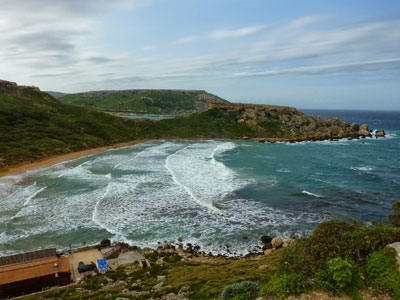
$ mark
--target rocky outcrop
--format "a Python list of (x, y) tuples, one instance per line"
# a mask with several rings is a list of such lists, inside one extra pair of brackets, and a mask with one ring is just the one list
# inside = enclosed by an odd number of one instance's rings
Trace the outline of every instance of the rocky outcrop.
[(380, 129), (382, 130), (378, 130), (375, 132), (375, 136), (376, 138), (381, 137), (385, 137), (386, 135), (386, 133), (384, 129)]
[(309, 140), (321, 140), (332, 139), (349, 138), (370, 137), (371, 134), (367, 124), (360, 125), (356, 123), (350, 124), (347, 122), (342, 122), (338, 117), (329, 117), (325, 120), (319, 116), (315, 116), (307, 115), (303, 112), (293, 107), (283, 106), (235, 103), (219, 102), (211, 102), (208, 109), (217, 109), (225, 111), (235, 115), (236, 124), (243, 124), (249, 127), (256, 133), (258, 138), (271, 138), (296, 141)]

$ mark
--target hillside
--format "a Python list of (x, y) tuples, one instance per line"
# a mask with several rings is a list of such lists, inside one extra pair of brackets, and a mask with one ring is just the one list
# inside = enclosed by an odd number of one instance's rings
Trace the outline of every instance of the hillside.
[(118, 91), (100, 91), (72, 94), (66, 94), (55, 92), (48, 92), (63, 103), (86, 107), (108, 112), (123, 113), (129, 113), (143, 115), (182, 115), (206, 110), (210, 101), (226, 101), (203, 90), (122, 90)]
[(132, 120), (114, 116), (86, 108), (60, 103), (58, 100), (34, 87), (18, 86), (14, 83), (0, 80), (0, 168), (15, 164), (19, 162), (34, 160), (40, 158), (139, 139), (233, 139), (268, 139), (292, 141), (333, 139), (344, 138), (354, 138), (370, 136), (370, 132), (367, 125), (350, 124), (335, 118), (324, 120), (320, 117), (307, 116), (303, 112), (291, 107), (247, 104), (234, 104), (227, 102), (212, 102), (208, 104), (208, 110), (183, 117), (153, 121), (146, 119), (138, 119)]
[(72, 152), (85, 149), (122, 142), (134, 139), (133, 130), (135, 123), (131, 120), (113, 116), (79, 107), (61, 104), (51, 96), (34, 87), (17, 86), (14, 82), (0, 81), (0, 167), (53, 155)]
[(370, 132), (366, 124), (360, 126), (356, 123), (350, 124), (346, 122), (342, 122), (337, 118), (331, 117), (325, 120), (320, 117), (308, 116), (303, 112), (292, 107), (216, 102), (208, 104), (210, 108), (206, 111), (172, 119), (165, 119), (156, 122), (144, 119), (137, 119), (137, 137), (144, 138), (197, 138), (201, 139), (212, 138), (243, 139), (258, 139), (262, 141), (269, 139), (294, 141), (336, 139), (345, 138), (354, 138), (370, 136)]

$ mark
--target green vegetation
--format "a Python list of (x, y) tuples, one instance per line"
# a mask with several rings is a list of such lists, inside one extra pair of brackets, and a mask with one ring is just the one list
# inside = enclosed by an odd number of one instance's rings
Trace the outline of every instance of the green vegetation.
[(0, 83), (0, 166), (10, 165), (19, 162), (33, 160), (51, 155), (71, 152), (94, 147), (129, 141), (134, 139), (134, 130), (135, 124), (132, 120), (124, 119), (78, 107), (62, 104), (47, 94), (41, 92), (37, 89), (29, 87), (19, 87), (15, 85)]
[(365, 272), (369, 285), (380, 291), (386, 292), (387, 293), (396, 299), (400, 299), (400, 275), (395, 257), (396, 253), (373, 252), (368, 256), (367, 261), (365, 267)]
[(395, 202), (392, 207), (392, 209), (394, 213), (393, 215), (389, 215), (388, 220), (389, 218), (389, 223), (394, 227), (400, 227), (400, 202)]
[(184, 117), (180, 117), (172, 119), (166, 119), (155, 122), (147, 120), (137, 120), (137, 129), (138, 137), (143, 138), (228, 138), (253, 137), (266, 136), (271, 137), (282, 136), (280, 129), (281, 123), (277, 121), (263, 124), (264, 127), (250, 127), (244, 124), (238, 124), (236, 121), (240, 112), (228, 112), (218, 109), (213, 109), (201, 113), (197, 113)]
[(260, 289), (259, 285), (257, 283), (251, 282), (242, 282), (240, 283), (235, 283), (227, 286), (223, 291), (221, 296), (221, 300), (252, 300), (256, 299), (259, 293)]
[(332, 259), (327, 260), (325, 267), (318, 271), (316, 275), (316, 279), (317, 285), (322, 289), (333, 293), (339, 295), (342, 293), (353, 297), (354, 298), (358, 298), (357, 292), (361, 285), (360, 274), (357, 267), (347, 260), (340, 258), (342, 257), (337, 257)]
[(63, 103), (91, 108), (103, 111), (125, 113), (168, 115), (179, 115), (206, 110), (208, 106), (208, 101), (226, 101), (216, 96), (203, 91), (177, 90), (122, 90), (120, 91), (101, 91), (73, 94), (51, 93)]
[(282, 274), (284, 275), (275, 274), (271, 278), (263, 287), (260, 294), (267, 295), (272, 295), (277, 297), (281, 299), (284, 299), (290, 296), (297, 296), (309, 289), (304, 277), (302, 275), (294, 274)]

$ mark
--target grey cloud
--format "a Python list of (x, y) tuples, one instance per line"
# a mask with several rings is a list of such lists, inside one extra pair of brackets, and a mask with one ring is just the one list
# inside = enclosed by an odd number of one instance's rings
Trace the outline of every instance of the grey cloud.
[(389, 71), (390, 72), (400, 73), (400, 58), (395, 58), (395, 59), (376, 61), (364, 61), (355, 63), (341, 64), (325, 65), (313, 66), (273, 69), (259, 72), (245, 72), (233, 74), (232, 77), (268, 77), (288, 75), (313, 76), (320, 75), (333, 75), (355, 73), (374, 74), (377, 72)]
[(112, 62), (116, 60), (114, 59), (109, 57), (103, 56), (93, 56), (86, 59), (88, 62), (98, 64), (102, 64)]
[(111, 1), (107, 0), (33, 0), (29, 1), (11, 0), (0, 0), (0, 6), (3, 12), (14, 13), (18, 13), (25, 12), (39, 15), (52, 14), (50, 13), (65, 15), (65, 14), (82, 15), (94, 14), (108, 11), (111, 9), (120, 9), (149, 2), (152, 0), (115, 0)]

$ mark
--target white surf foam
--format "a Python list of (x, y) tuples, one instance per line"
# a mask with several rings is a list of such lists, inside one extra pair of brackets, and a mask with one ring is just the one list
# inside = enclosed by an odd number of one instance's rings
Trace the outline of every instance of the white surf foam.
[(278, 172), (285, 173), (289, 173), (293, 172), (289, 169), (285, 168), (283, 168), (275, 170)]
[(365, 172), (369, 172), (373, 170), (373, 167), (367, 166), (362, 166), (360, 167), (351, 167), (352, 170), (362, 171)]
[(320, 198), (324, 198), (323, 196), (315, 193), (309, 192), (310, 191), (303, 190), (302, 193), (313, 197)]
[(224, 143), (218, 142), (212, 143), (201, 143), (193, 144), (181, 149), (167, 157), (165, 164), (166, 169), (170, 172), (173, 180), (177, 185), (185, 190), (195, 202), (202, 206), (207, 208), (214, 212), (223, 213), (217, 206), (218, 202), (231, 193), (247, 184), (246, 180), (241, 180), (234, 171), (230, 169), (216, 159), (216, 155), (233, 149), (237, 146), (231, 142)]

